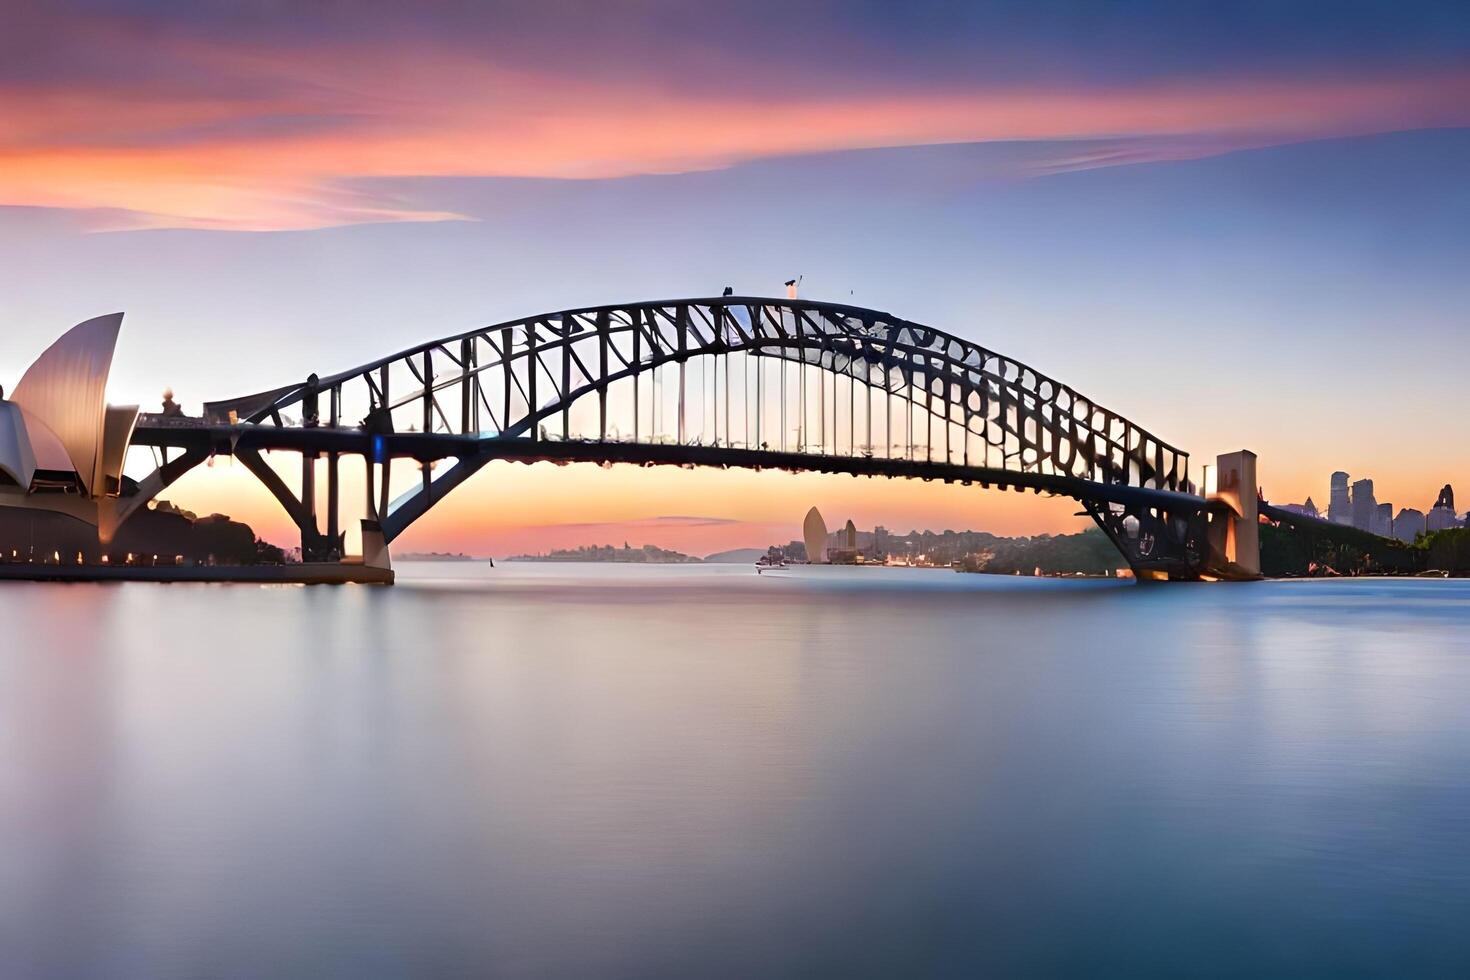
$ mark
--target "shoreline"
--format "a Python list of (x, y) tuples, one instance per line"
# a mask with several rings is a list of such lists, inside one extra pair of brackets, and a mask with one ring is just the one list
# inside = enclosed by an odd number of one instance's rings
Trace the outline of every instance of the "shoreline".
[(328, 563), (308, 563), (293, 565), (217, 566), (162, 565), (158, 566), (117, 565), (78, 565), (0, 564), (0, 582), (8, 581), (100, 583), (113, 582), (282, 584), (355, 584), (392, 585), (395, 579), (393, 570), (358, 564)]

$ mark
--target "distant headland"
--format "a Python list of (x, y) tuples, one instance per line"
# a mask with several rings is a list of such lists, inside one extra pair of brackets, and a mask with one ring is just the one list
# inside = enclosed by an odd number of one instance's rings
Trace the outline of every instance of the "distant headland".
[(620, 548), (609, 545), (592, 545), (569, 549), (556, 549), (544, 554), (531, 554), (512, 556), (505, 560), (512, 561), (589, 562), (598, 563), (684, 564), (701, 563), (704, 559), (646, 544), (640, 548), (635, 548), (626, 543)]

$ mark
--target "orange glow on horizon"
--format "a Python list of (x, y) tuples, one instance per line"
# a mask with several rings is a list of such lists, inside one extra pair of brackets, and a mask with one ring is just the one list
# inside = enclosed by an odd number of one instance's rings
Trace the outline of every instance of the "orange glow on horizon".
[[(816, 504), (835, 526), (851, 518), (864, 531), (881, 524), (892, 530), (985, 530), (1008, 535), (1072, 532), (1091, 526), (1089, 519), (1075, 517), (1079, 505), (1068, 499), (917, 481), (782, 472), (655, 467), (495, 463), (445, 499), (394, 543), (394, 551), (439, 551), (501, 556), (592, 544), (652, 544), (700, 556), (727, 549), (765, 546), (800, 538), (800, 521), (809, 507)], [(219, 459), (214, 467), (197, 467), (162, 495), (174, 504), (199, 514), (222, 513), (251, 525), (260, 537), (287, 548), (299, 543), (296, 531), (276, 502), (245, 468)], [(362, 496), (361, 463), (347, 458), (342, 465), (342, 526), (348, 530), (348, 550), (354, 550)], [(299, 483), (299, 458), (276, 453), (271, 459), (292, 487)]]

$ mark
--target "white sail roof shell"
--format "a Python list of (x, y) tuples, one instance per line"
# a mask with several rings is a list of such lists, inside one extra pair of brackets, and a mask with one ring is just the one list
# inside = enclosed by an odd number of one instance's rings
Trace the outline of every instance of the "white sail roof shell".
[(106, 492), (112, 492), (120, 488), (126, 456), (139, 413), (139, 406), (119, 406), (107, 405), (104, 426), (104, 438), (101, 455), (101, 475), (106, 482), (99, 481), (93, 493), (99, 496)]
[(104, 466), (105, 388), (123, 316), (122, 312), (85, 320), (60, 337), (30, 367), (15, 388), (11, 400), (50, 429), (59, 440), (83, 485), (94, 495), (104, 492)]
[(34, 415), (21, 408), (21, 413), (34, 458), (36, 469), (66, 473), (71, 470), (71, 461), (63, 444), (53, 431)]
[(27, 432), (26, 422), (20, 406), (8, 401), (0, 401), (0, 469), (23, 490), (30, 487), (36, 467), (36, 461)]

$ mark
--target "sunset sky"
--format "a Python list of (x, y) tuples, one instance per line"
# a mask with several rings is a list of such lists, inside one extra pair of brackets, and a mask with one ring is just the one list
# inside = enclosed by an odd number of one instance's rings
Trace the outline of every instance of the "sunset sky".
[[(700, 4), (675, 2), (8, 3), (0, 29), (0, 385), (10, 388), (37, 353), (72, 323), (117, 309), (127, 312), (110, 398), (153, 405), (170, 385), (186, 407), (349, 367), (419, 341), (522, 315), (586, 304), (719, 293), (780, 294), (782, 280), (803, 274), (803, 295), (873, 307), (954, 332), (1035, 365), (1206, 460), (1226, 450), (1254, 448), (1268, 497), (1324, 502), (1332, 469), (1375, 478), (1379, 499), (1426, 509), (1445, 481), (1470, 490), (1464, 379), (1470, 344), (1470, 8), (1464, 3), (1121, 2)], [(813, 502), (834, 522), (1027, 533), (1081, 528), (1074, 502), (942, 486), (780, 474), (510, 466), (491, 466), (401, 539), (401, 548), (495, 553), (621, 539), (703, 551), (788, 539)], [(190, 509), (228, 511), (285, 541), (285, 519), (237, 467), (221, 461), (184, 479), (172, 496)]]

